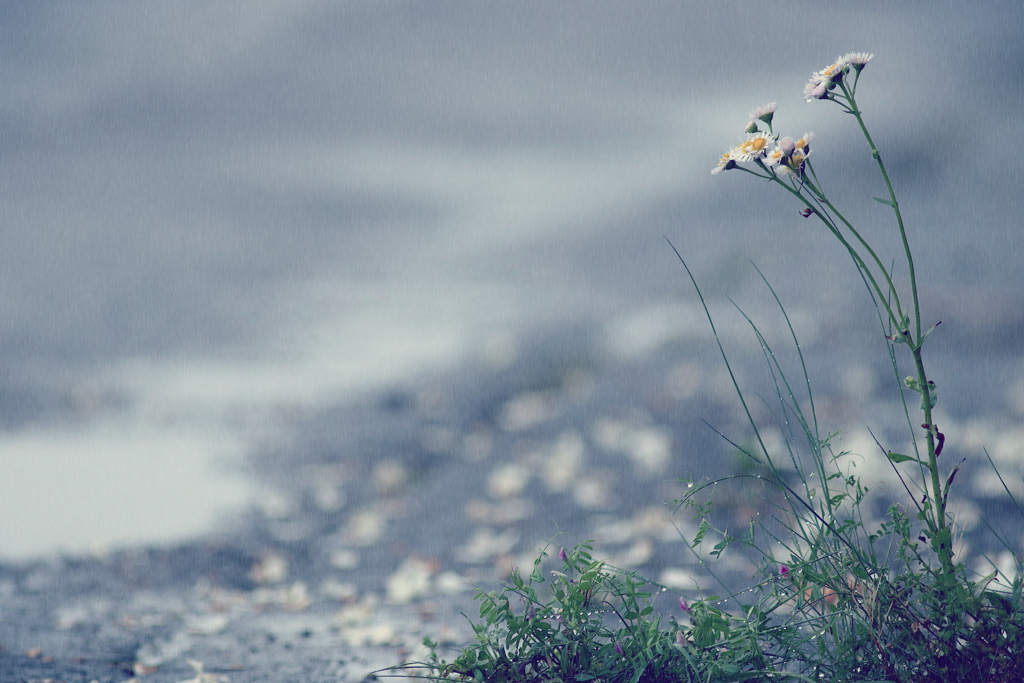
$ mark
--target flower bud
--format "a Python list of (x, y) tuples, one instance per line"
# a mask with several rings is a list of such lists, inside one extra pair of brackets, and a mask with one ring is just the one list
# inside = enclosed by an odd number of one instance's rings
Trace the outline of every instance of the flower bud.
[(758, 130), (757, 124), (753, 121), (751, 121), (744, 130), (745, 133), (750, 134), (756, 133)]
[(784, 155), (788, 155), (792, 154), (796, 150), (796, 146), (793, 140), (789, 137), (785, 137), (778, 142), (778, 146)]

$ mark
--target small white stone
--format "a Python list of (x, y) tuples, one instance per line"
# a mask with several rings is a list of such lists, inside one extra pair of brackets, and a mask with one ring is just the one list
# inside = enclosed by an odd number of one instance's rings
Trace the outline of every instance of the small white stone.
[(250, 576), (256, 583), (265, 584), (279, 583), (287, 577), (289, 566), (287, 559), (283, 556), (275, 552), (271, 552), (264, 555), (252, 568), (250, 572)]
[(458, 559), (471, 564), (482, 564), (500, 555), (507, 554), (512, 550), (519, 539), (519, 533), (513, 530), (507, 530), (498, 536), (490, 528), (479, 528), (474, 534), (457, 552)]
[(377, 464), (374, 469), (372, 477), (375, 486), (378, 492), (384, 495), (390, 495), (399, 491), (406, 483), (408, 479), (408, 472), (406, 467), (401, 463), (395, 460), (389, 459)]
[(222, 632), (229, 625), (229, 619), (227, 615), (221, 614), (212, 614), (194, 618), (189, 621), (188, 632), (193, 634), (202, 635), (211, 635)]
[(518, 497), (529, 482), (533, 474), (527, 467), (514, 463), (510, 463), (498, 467), (493, 470), (488, 480), (488, 491), (494, 498), (509, 498)]
[(626, 447), (626, 451), (629, 456), (639, 467), (642, 473), (649, 475), (660, 474), (666, 469), (671, 459), (671, 452), (672, 440), (668, 433), (658, 427), (648, 427), (636, 430), (630, 434)]
[(550, 419), (554, 416), (551, 398), (548, 392), (529, 392), (516, 397), (506, 403), (499, 417), (498, 422), (501, 428), (506, 431), (521, 431), (529, 429)]
[(395, 638), (395, 630), (390, 624), (382, 623), (380, 624), (348, 628), (342, 630), (342, 636), (350, 646), (355, 647), (379, 646), (389, 644), (393, 642)]
[(572, 494), (574, 502), (581, 507), (592, 510), (600, 509), (605, 510), (616, 507), (610, 486), (604, 478), (593, 475), (578, 479), (573, 489)]
[(635, 569), (644, 565), (653, 557), (654, 551), (654, 544), (649, 538), (640, 538), (624, 553), (615, 555), (609, 560), (609, 564), (615, 567), (626, 569)]
[(658, 581), (659, 583), (668, 587), (679, 590), (697, 590), (697, 579), (687, 570), (680, 568), (667, 568), (662, 572)]
[(351, 544), (366, 546), (376, 543), (385, 530), (386, 518), (379, 512), (372, 509), (364, 509), (353, 515), (349, 522), (346, 533), (346, 537)]
[(450, 571), (443, 572), (436, 577), (435, 582), (437, 590), (444, 594), (455, 594), (463, 592), (467, 590), (471, 587), (467, 579), (455, 572)]
[(578, 432), (567, 430), (561, 434), (552, 447), (544, 466), (544, 480), (549, 491), (560, 492), (567, 490), (580, 471), (584, 464), (586, 448), (583, 438)]
[(431, 588), (431, 579), (434, 572), (435, 564), (429, 561), (414, 557), (410, 557), (405, 560), (398, 570), (391, 574), (386, 581), (386, 593), (389, 603), (403, 604), (428, 594)]
[(350, 602), (355, 600), (358, 595), (358, 589), (355, 584), (346, 582), (340, 582), (332, 578), (328, 578), (320, 585), (320, 592), (325, 596), (330, 599), (342, 602)]
[(335, 486), (328, 483), (316, 485), (313, 491), (314, 502), (319, 509), (325, 512), (335, 512), (343, 507), (346, 499), (344, 493)]
[(337, 569), (350, 570), (357, 568), (360, 560), (359, 555), (354, 551), (346, 549), (339, 549), (331, 552), (329, 560), (330, 564)]

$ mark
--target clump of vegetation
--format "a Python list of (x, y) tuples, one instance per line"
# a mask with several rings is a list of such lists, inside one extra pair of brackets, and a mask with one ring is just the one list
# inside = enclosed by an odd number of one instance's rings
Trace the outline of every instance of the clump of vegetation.
[[(691, 548), (714, 542), (711, 557), (737, 545), (758, 559), (760, 584), (733, 600), (736, 609), (727, 612), (716, 595), (686, 603), (662, 622), (651, 601), (663, 587), (593, 559), (589, 542), (559, 553), (563, 570), (542, 574), (543, 551), (528, 576), (515, 571), (499, 591), (478, 591), (481, 623), (474, 625), (477, 640), (451, 662), (444, 661), (429, 640), (430, 659), (416, 664), (431, 679), (489, 681), (854, 681), (1007, 683), (1024, 680), (1024, 613), (1020, 558), (1010, 549), (1018, 571), (1012, 576), (974, 574), (954, 551), (955, 524), (948, 510), (951, 491), (962, 461), (939, 467), (947, 438), (932, 418), (939, 391), (926, 372), (924, 346), (935, 326), (924, 330), (919, 302), (917, 275), (897, 196), (856, 101), (858, 81), (874, 55), (851, 53), (813, 75), (804, 90), (806, 100), (829, 102), (856, 119), (889, 194), (876, 200), (893, 211), (909, 293), (899, 291), (892, 272), (858, 230), (831, 203), (811, 164), (813, 134), (780, 138), (773, 128), (775, 103), (752, 110), (744, 141), (724, 152), (712, 174), (739, 169), (784, 190), (800, 203), (803, 218), (814, 217), (842, 244), (862, 278), (878, 312), (913, 449), (904, 454), (880, 446), (876, 457), (887, 460), (903, 484), (907, 499), (876, 522), (866, 509), (869, 492), (849, 467), (847, 453), (833, 449), (834, 434), (820, 434), (806, 366), (787, 313), (769, 283), (799, 356), (799, 376), (793, 382), (755, 323), (744, 315), (761, 347), (774, 385), (776, 426), (786, 434), (783, 453), (768, 449), (723, 349), (722, 354), (752, 433), (730, 442), (752, 465), (734, 478), (752, 478), (767, 486), (772, 525), (753, 521), (741, 537), (715, 528), (709, 504), (697, 501), (715, 482), (697, 483), (679, 506), (693, 511), (701, 523)], [(913, 368), (901, 381), (900, 363)], [(703, 304), (700, 287), (689, 275)]]

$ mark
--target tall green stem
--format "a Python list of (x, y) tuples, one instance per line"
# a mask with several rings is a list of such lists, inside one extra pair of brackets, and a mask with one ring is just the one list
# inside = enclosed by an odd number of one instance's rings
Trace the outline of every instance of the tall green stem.
[(922, 394), (922, 410), (927, 427), (926, 434), (931, 494), (935, 526), (933, 544), (944, 573), (949, 574), (953, 572), (951, 533), (946, 523), (945, 502), (940, 482), (932, 416), (931, 394), (921, 352), (923, 340), (919, 300), (914, 262), (897, 198), (879, 152), (868, 131), (856, 102), (853, 90), (844, 80), (840, 85), (848, 105), (847, 110), (854, 115), (869, 146), (872, 157), (877, 163), (889, 193), (889, 203), (895, 214), (907, 261), (911, 285), (915, 322), (915, 334), (910, 344), (919, 386)]

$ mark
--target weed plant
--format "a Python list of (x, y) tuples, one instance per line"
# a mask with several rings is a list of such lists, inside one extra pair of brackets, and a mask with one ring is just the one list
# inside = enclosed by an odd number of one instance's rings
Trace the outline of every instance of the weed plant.
[[(782, 189), (800, 204), (803, 218), (815, 218), (847, 250), (877, 310), (913, 448), (905, 455), (880, 446), (876, 457), (887, 460), (906, 490), (906, 502), (892, 505), (883, 520), (875, 520), (867, 508), (869, 492), (851, 469), (848, 454), (835, 448), (836, 433), (821, 435), (803, 355), (786, 311), (765, 278), (792, 336), (800, 362), (795, 381), (789, 376), (757, 326), (743, 313), (761, 347), (774, 387), (775, 416), (786, 437), (782, 452), (769, 450), (733, 372), (696, 279), (679, 256), (703, 305), (753, 436), (729, 441), (752, 466), (730, 480), (750, 478), (764, 484), (771, 525), (753, 520), (743, 536), (733, 536), (713, 525), (711, 501), (699, 502), (718, 482), (691, 482), (690, 494), (678, 506), (692, 511), (701, 522), (689, 548), (717, 557), (734, 545), (757, 558), (759, 583), (733, 600), (737, 610), (726, 611), (717, 595), (688, 603), (680, 597), (679, 611), (663, 623), (651, 601), (664, 587), (592, 559), (590, 542), (559, 552), (562, 570), (543, 574), (544, 549), (528, 576), (515, 571), (499, 591), (478, 590), (481, 622), (474, 625), (477, 640), (450, 663), (439, 657), (436, 643), (425, 641), (431, 656), (415, 665), (426, 678), (489, 681), (849, 681), (1010, 683), (1024, 681), (1024, 618), (1020, 559), (1010, 547), (1018, 571), (1012, 576), (974, 574), (953, 550), (957, 527), (950, 513), (950, 494), (962, 461), (942, 457), (946, 438), (932, 416), (939, 394), (925, 367), (925, 344), (936, 325), (925, 330), (919, 303), (917, 274), (899, 203), (882, 158), (869, 133), (856, 98), (859, 79), (874, 55), (853, 52), (813, 75), (804, 90), (805, 99), (837, 106), (856, 121), (888, 192), (875, 200), (890, 209), (903, 250), (899, 258), (908, 292), (894, 284), (895, 273), (831, 201), (811, 162), (812, 133), (795, 140), (774, 133), (775, 103), (752, 110), (745, 140), (723, 154), (712, 174), (737, 170)], [(913, 369), (901, 382), (901, 363)]]

